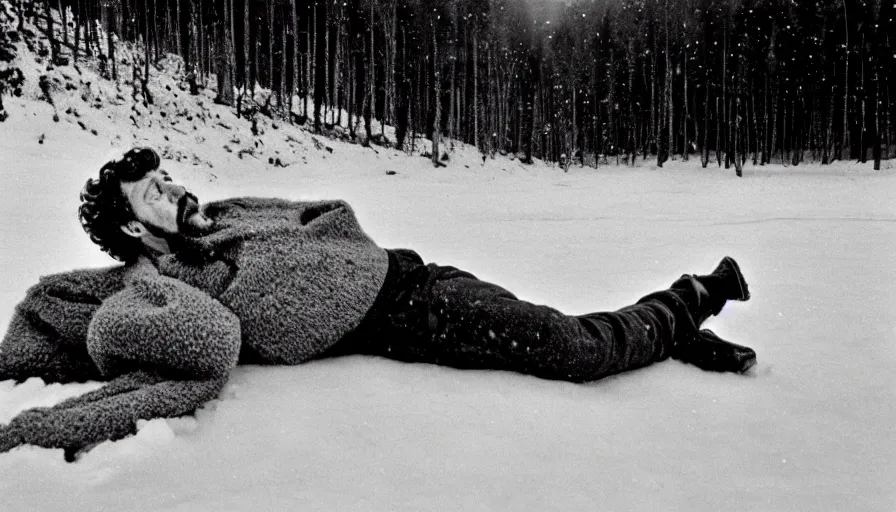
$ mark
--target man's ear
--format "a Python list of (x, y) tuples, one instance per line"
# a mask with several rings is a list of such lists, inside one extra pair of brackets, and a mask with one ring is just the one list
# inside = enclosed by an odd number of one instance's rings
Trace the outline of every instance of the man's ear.
[(140, 222), (136, 220), (132, 220), (125, 224), (120, 226), (120, 229), (126, 234), (133, 237), (138, 238), (142, 238), (148, 231), (144, 225)]

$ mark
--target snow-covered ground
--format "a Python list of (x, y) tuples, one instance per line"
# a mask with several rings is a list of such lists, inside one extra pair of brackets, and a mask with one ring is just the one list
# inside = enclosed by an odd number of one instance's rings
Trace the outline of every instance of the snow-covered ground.
[[(752, 301), (732, 304), (708, 323), (717, 333), (757, 349), (760, 364), (747, 375), (713, 374), (673, 361), (588, 384), (554, 382), (505, 372), (469, 371), (356, 356), (291, 367), (238, 367), (221, 397), (190, 418), (147, 421), (135, 437), (101, 444), (70, 465), (60, 451), (26, 446), (0, 456), (0, 510), (632, 510), (842, 510), (891, 511), (896, 501), (891, 475), (896, 474), (896, 261), (896, 173), (891, 163), (878, 173), (863, 165), (747, 167), (741, 180), (731, 171), (675, 162), (660, 170), (652, 166), (562, 170), (501, 159), (481, 161), (473, 148), (459, 147), (445, 169), (385, 148), (368, 149), (318, 138), (320, 149), (306, 132), (264, 121), (264, 135), (253, 137), (246, 122), (204, 97), (200, 108), (166, 76), (153, 78), (157, 105), (131, 120), (130, 86), (123, 86), (119, 106), (114, 85), (64, 66), (51, 73), (69, 75), (77, 90), (57, 95), (55, 108), (37, 98), (37, 65), (25, 55), (22, 65), (30, 76), (23, 98), (3, 98), (11, 117), (0, 125), (0, 238), (0, 324), (7, 325), (14, 306), (40, 275), (79, 267), (113, 265), (85, 236), (77, 220), (78, 192), (115, 148), (148, 143), (172, 155), (163, 165), (203, 200), (242, 195), (348, 199), (365, 228), (383, 247), (410, 247), (428, 260), (458, 266), (504, 286), (525, 299), (575, 313), (619, 308), (689, 272), (707, 272), (727, 253), (737, 258), (751, 285)], [(0, 424), (27, 407), (50, 404), (100, 385), (48, 385), (34, 378), (19, 386), (0, 381)], [(258, 154), (238, 159), (237, 150), (252, 147)], [(278, 156), (287, 167), (269, 165)], [(175, 115), (184, 108), (194, 119)]]

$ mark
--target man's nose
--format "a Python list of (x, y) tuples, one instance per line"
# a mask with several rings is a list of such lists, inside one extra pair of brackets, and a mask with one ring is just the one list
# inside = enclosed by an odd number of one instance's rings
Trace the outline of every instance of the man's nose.
[(183, 196), (186, 194), (185, 187), (169, 182), (165, 182), (163, 186), (166, 193), (168, 195), (175, 200), (179, 200)]

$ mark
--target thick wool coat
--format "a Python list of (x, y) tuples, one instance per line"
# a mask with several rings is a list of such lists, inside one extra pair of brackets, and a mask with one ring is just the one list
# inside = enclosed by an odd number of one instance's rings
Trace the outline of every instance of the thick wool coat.
[(26, 410), (0, 429), (0, 453), (24, 443), (65, 449), (69, 454), (97, 442), (135, 433), (137, 420), (184, 415), (217, 396), (242, 353), (248, 348), (258, 362), (298, 365), (331, 347), (360, 323), (379, 292), (388, 268), (387, 254), (362, 231), (351, 208), (343, 201), (293, 202), (277, 199), (239, 198), (208, 204), (203, 212), (215, 221), (213, 232), (184, 242), (175, 253), (159, 257), (155, 262), (145, 258), (124, 266), (74, 271), (41, 278), (17, 307), (0, 348), (0, 380), (39, 377), (48, 382), (111, 380), (101, 388), (51, 407)]

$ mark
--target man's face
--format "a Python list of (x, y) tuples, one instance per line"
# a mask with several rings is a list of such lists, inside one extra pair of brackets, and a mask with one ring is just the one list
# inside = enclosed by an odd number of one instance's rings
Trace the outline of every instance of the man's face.
[(178, 217), (184, 213), (179, 209), (183, 207), (181, 203), (186, 194), (185, 188), (174, 183), (166, 171), (162, 170), (155, 170), (148, 173), (141, 179), (135, 182), (122, 182), (121, 187), (122, 191), (129, 202), (138, 223), (157, 236), (179, 234), (183, 220)]
[(170, 242), (186, 236), (199, 236), (214, 223), (200, 212), (198, 200), (181, 186), (174, 183), (170, 176), (163, 170), (153, 170), (138, 181), (121, 184), (122, 192), (128, 200), (136, 218), (121, 226), (122, 231), (130, 235), (141, 239), (148, 246), (158, 252), (167, 253), (171, 250)]

